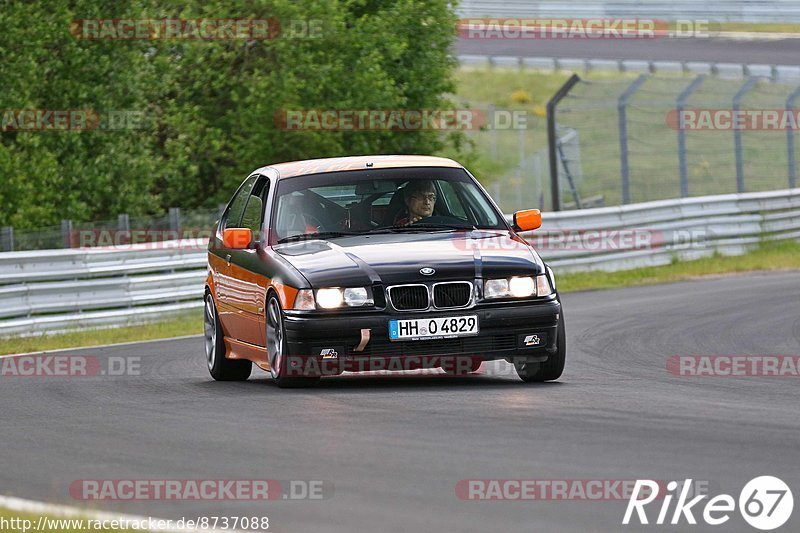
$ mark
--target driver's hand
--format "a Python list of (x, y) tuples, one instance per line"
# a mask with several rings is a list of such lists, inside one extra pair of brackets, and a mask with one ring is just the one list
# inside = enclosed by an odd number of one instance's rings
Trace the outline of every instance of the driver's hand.
[(424, 217), (418, 216), (415, 216), (411, 217), (406, 225), (410, 225), (415, 223), (423, 218)]

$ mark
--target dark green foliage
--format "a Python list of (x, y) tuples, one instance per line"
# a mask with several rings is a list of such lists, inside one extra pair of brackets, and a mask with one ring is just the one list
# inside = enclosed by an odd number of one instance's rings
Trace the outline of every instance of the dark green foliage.
[[(264, 164), (304, 158), (378, 153), (432, 153), (458, 141), (433, 131), (332, 132), (328, 131), (283, 131), (276, 126), (275, 116), (285, 109), (439, 109), (448, 106), (445, 95), (452, 90), (450, 48), (455, 17), (448, 2), (424, 0), (344, 0), (340, 1), (274, 0), (147, 1), (23, 0), (0, 3), (0, 111), (26, 109), (95, 109), (102, 114), (112, 110), (135, 111), (142, 120), (139, 128), (114, 131), (0, 132), (0, 224), (24, 228), (56, 224), (64, 217), (78, 221), (111, 218), (122, 212), (135, 214), (161, 213), (167, 206), (210, 207), (226, 200), (249, 171)], [(267, 40), (80, 40), (70, 33), (69, 23), (77, 19), (154, 18), (278, 19), (283, 30), (281, 37)], [(317, 33), (309, 37), (288, 32), (308, 22)]]

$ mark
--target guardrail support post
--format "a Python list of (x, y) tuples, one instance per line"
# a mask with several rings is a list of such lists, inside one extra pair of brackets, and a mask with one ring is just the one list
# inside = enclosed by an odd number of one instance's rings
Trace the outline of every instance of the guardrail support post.
[[(797, 172), (797, 167), (795, 147), (794, 132), (792, 125), (790, 123), (787, 127), (787, 144), (788, 166), (788, 178), (789, 188), (796, 188)], [(786, 103), (786, 110), (787, 114), (792, 114), (794, 109), (796, 100), (800, 95), (800, 87), (799, 87), (788, 96)]]
[(181, 231), (180, 230), (181, 222), (180, 208), (171, 207), (168, 212), (169, 220), (169, 224), (170, 230), (177, 232)]
[(581, 79), (577, 74), (573, 74), (566, 82), (547, 103), (547, 121), (548, 141), (549, 161), (551, 180), (552, 209), (555, 211), (561, 211), (561, 201), (560, 186), (558, 174), (557, 138), (556, 131), (556, 108), (558, 104)]
[(118, 217), (118, 230), (122, 232), (126, 232), (130, 231), (130, 219), (128, 214), (119, 214)]
[(627, 112), (626, 110), (628, 101), (648, 78), (647, 74), (642, 74), (630, 85), (618, 99), (618, 118), (621, 172), (622, 204), (626, 204), (630, 203), (630, 177), (628, 147), (627, 120)]
[[(742, 150), (742, 136), (741, 129), (733, 127), (736, 163), (737, 192), (741, 193), (745, 192), (744, 177), (744, 166)], [(758, 80), (756, 77), (752, 77), (745, 82), (733, 98), (733, 108), (734, 116), (738, 115), (741, 108), (741, 101), (748, 92), (754, 87)]]
[(684, 108), (686, 102), (693, 92), (697, 90), (707, 76), (701, 74), (694, 79), (678, 97), (676, 101), (676, 116), (678, 131), (678, 150), (680, 178), (680, 196), (684, 198), (689, 196), (688, 179), (688, 171), (686, 153), (686, 143), (685, 130), (683, 126), (682, 116)]
[(72, 242), (73, 224), (71, 220), (65, 219), (61, 221), (61, 229), (63, 248), (72, 248)]
[(14, 251), (14, 234), (12, 226), (3, 226), (0, 230), (0, 250), (5, 251)]

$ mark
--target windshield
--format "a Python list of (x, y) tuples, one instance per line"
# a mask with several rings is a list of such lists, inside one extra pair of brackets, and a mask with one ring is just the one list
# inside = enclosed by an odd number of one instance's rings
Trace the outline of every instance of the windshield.
[(330, 238), (358, 234), (389, 232), (453, 231), (475, 229), (507, 229), (504, 219), (473, 179), (461, 168), (398, 168), (336, 172), (282, 179), (278, 183), (272, 223), (273, 234), (277, 243), (308, 238)]

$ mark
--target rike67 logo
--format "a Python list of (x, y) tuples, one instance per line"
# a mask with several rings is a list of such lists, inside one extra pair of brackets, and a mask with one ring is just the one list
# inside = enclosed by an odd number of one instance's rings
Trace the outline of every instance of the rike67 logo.
[[(638, 523), (644, 525), (652, 523), (660, 525), (697, 524), (700, 517), (707, 525), (722, 525), (728, 522), (737, 508), (737, 502), (732, 495), (722, 494), (713, 497), (701, 504), (710, 495), (702, 494), (689, 499), (692, 480), (688, 478), (683, 484), (671, 480), (667, 485), (667, 493), (660, 501), (661, 505), (654, 523), (652, 511), (649, 517), (645, 508), (659, 497), (658, 482), (651, 480), (637, 480), (627, 506), (622, 523), (625, 525)], [(750, 526), (763, 531), (771, 531), (785, 524), (791, 516), (793, 509), (793, 495), (787, 484), (780, 479), (772, 476), (760, 476), (749, 481), (740, 492), (738, 499), (738, 510), (742, 517)], [(671, 509), (672, 503), (676, 498), (675, 506)]]

